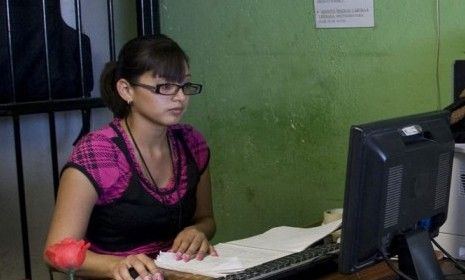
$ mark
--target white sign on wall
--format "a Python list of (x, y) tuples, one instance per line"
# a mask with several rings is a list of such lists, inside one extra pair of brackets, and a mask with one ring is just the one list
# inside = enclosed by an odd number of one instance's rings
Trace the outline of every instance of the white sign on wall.
[(373, 27), (374, 23), (373, 0), (314, 0), (315, 20), (317, 28), (341, 28), (364, 27)]

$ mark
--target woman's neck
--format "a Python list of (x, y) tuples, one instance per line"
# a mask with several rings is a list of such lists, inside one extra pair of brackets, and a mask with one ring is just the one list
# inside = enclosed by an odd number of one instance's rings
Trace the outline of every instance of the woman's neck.
[(135, 140), (141, 149), (145, 149), (152, 150), (160, 149), (167, 144), (167, 126), (161, 126), (140, 117), (129, 115), (126, 120), (122, 120), (123, 126), (126, 130), (130, 130)]

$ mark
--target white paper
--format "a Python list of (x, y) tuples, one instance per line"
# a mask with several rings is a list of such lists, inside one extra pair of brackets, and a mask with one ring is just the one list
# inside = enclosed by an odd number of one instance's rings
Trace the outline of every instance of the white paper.
[(273, 228), (261, 234), (247, 238), (214, 245), (219, 256), (206, 256), (203, 261), (199, 261), (194, 259), (187, 262), (180, 260), (176, 260), (174, 253), (163, 252), (159, 254), (155, 262), (158, 267), (178, 271), (214, 277), (219, 277), (227, 275), (229, 273), (237, 272), (297, 252), (301, 251), (338, 229), (341, 225), (342, 219), (320, 226), (311, 228), (300, 228), (283, 226)]
[(213, 277), (220, 277), (226, 275), (226, 274), (243, 270), (244, 268), (241, 262), (238, 257), (234, 256), (229, 257), (227, 256), (207, 256), (201, 261), (194, 259), (187, 262), (180, 260), (176, 260), (175, 253), (167, 252), (161, 252), (155, 261), (155, 264), (159, 267), (167, 269), (185, 272)]
[(315, 22), (317, 28), (342, 28), (365, 27), (373, 27), (374, 23), (373, 0), (314, 0)]
[(292, 252), (279, 251), (264, 249), (249, 247), (242, 246), (229, 243), (221, 243), (214, 246), (219, 255), (220, 256), (229, 258), (234, 256), (238, 257), (244, 269), (259, 265), (266, 262), (283, 257), (287, 255), (292, 254)]
[(299, 252), (330, 234), (341, 226), (341, 219), (321, 226), (309, 228), (302, 228), (282, 226), (273, 228), (261, 234), (247, 238), (226, 243), (233, 244), (242, 246), (258, 248), (289, 252)]

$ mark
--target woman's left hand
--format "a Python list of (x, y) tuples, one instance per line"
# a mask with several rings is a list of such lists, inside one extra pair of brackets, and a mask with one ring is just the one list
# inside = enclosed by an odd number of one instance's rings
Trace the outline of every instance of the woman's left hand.
[(213, 246), (209, 242), (205, 234), (194, 226), (187, 227), (178, 234), (173, 243), (173, 245), (170, 251), (176, 253), (176, 259), (181, 260), (188, 261), (194, 258), (198, 260), (203, 260), (206, 255), (218, 256)]

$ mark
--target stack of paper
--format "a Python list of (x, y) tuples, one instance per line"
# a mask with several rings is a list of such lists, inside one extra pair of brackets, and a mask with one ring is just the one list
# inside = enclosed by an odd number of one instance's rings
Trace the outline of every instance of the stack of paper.
[(175, 258), (175, 253), (165, 252), (161, 252), (155, 261), (158, 267), (161, 267), (167, 269), (209, 276), (214, 278), (223, 276), (227, 274), (243, 270), (243, 266), (238, 257), (232, 257), (220, 256), (216, 257), (212, 256), (207, 256), (201, 261), (194, 259), (187, 262), (181, 261), (183, 260), (177, 261)]
[(220, 277), (235, 272), (239, 271), (303, 250), (338, 229), (341, 225), (341, 219), (321, 226), (309, 228), (302, 228), (282, 226), (273, 228), (261, 234), (247, 238), (214, 245), (219, 257), (207, 256), (203, 261), (192, 260), (188, 262), (180, 261), (176, 261), (174, 253), (160, 253), (155, 262), (158, 267), (173, 270), (214, 277)]

